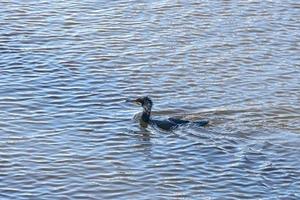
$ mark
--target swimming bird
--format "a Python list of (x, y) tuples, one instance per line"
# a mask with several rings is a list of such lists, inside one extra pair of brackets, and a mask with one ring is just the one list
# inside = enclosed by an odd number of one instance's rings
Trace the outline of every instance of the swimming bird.
[(142, 106), (143, 110), (143, 112), (136, 116), (136, 118), (139, 122), (141, 126), (145, 128), (149, 125), (155, 126), (161, 129), (166, 130), (168, 131), (178, 127), (181, 125), (188, 124), (194, 124), (200, 126), (204, 126), (206, 125), (210, 122), (206, 120), (200, 121), (191, 121), (173, 118), (169, 118), (165, 120), (160, 120), (152, 119), (151, 116), (151, 111), (153, 104), (153, 103), (150, 97), (146, 96), (145, 97), (141, 97), (133, 100), (126, 100), (127, 102), (131, 102)]

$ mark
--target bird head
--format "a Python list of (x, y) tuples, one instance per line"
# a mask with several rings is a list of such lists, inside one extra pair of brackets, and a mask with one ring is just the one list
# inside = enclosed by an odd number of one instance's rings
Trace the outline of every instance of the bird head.
[(151, 111), (151, 110), (153, 103), (150, 97), (146, 96), (144, 97), (140, 97), (136, 99), (132, 100), (126, 100), (133, 103), (134, 103), (138, 105), (141, 105), (145, 110), (150, 111)]

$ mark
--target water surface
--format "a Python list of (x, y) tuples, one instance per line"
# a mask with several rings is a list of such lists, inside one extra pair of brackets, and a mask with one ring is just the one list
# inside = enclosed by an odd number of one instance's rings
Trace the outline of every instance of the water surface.
[[(297, 0), (281, 1), (135, 1), (29, 1), (1, 1), (0, 6), (0, 189), (0, 199), (300, 199), (300, 53), (300, 5)], [(131, 119), (140, 109), (124, 102), (126, 98), (150, 95), (154, 102), (154, 117), (179, 117), (190, 120), (209, 119), (211, 123), (208, 128), (182, 127), (170, 133), (150, 128), (143, 130)]]

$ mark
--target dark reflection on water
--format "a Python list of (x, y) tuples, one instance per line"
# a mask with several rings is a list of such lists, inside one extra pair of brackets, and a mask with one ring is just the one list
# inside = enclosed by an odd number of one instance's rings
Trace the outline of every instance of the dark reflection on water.
[[(85, 1), (50, 1), (1, 1), (0, 6), (0, 194), (1, 199), (220, 199), (226, 197), (232, 199), (300, 199), (300, 111), (299, 101), (300, 87), (299, 30), (300, 6), (297, 1), (196, 1), (162, 1), (148, 2), (126, 1)], [(206, 128), (182, 127), (172, 132), (165, 132), (151, 128), (142, 129), (131, 119), (140, 109), (123, 102), (126, 98), (148, 94), (154, 99), (154, 117), (176, 116), (191, 120), (210, 119), (211, 125)]]

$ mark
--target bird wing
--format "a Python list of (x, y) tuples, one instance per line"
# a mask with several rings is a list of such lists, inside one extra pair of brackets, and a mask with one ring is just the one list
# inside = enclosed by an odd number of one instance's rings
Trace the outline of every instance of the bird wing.
[(174, 123), (179, 124), (185, 124), (190, 122), (191, 121), (184, 120), (173, 118), (168, 118), (168, 120)]
[(198, 121), (192, 121), (184, 120), (173, 118), (168, 118), (169, 121), (177, 124), (185, 124), (189, 123), (196, 124), (199, 126), (204, 126), (208, 124), (210, 122), (206, 120)]
[(151, 119), (151, 124), (152, 124), (164, 130), (170, 130), (176, 127), (177, 125), (177, 124), (171, 121), (167, 120), (155, 120)]

